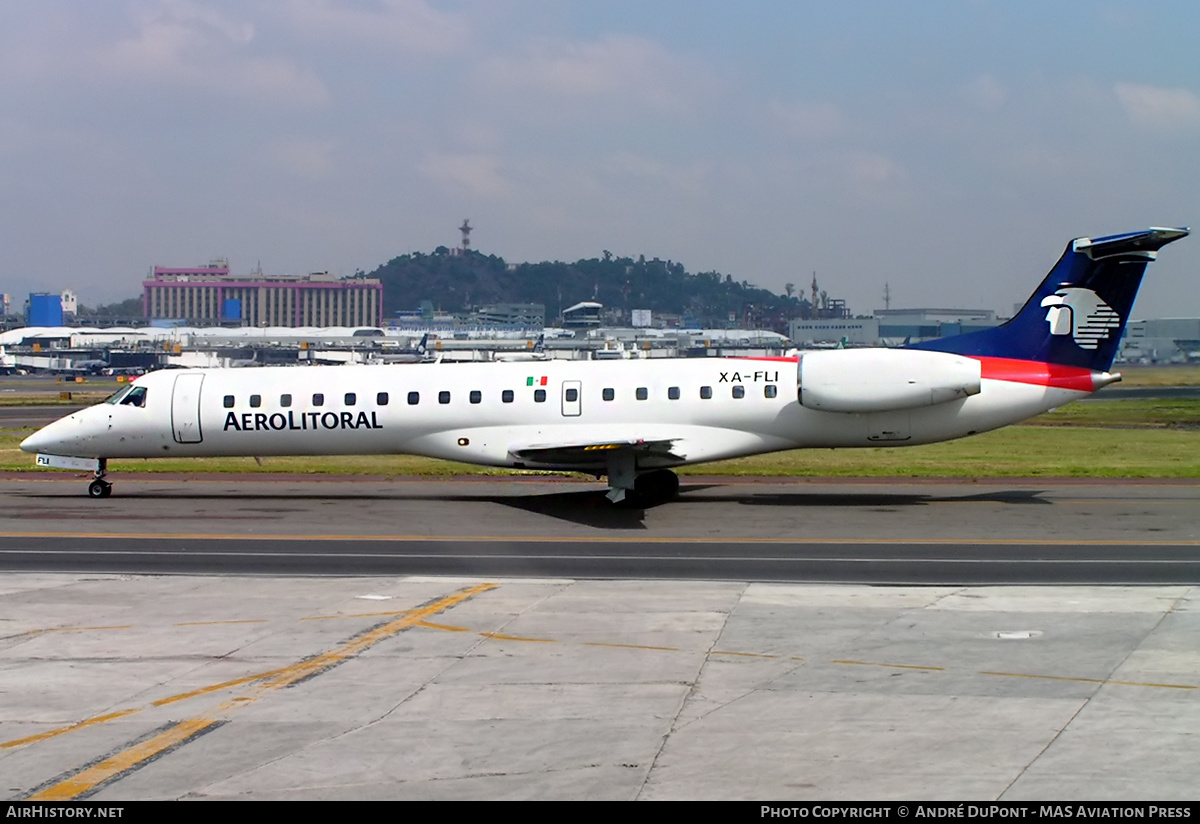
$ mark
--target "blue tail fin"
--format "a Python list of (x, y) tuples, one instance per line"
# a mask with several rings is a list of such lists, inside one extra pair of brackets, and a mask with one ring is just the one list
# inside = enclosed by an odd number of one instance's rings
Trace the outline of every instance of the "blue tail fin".
[(1156, 258), (1158, 249), (1189, 234), (1189, 229), (1153, 228), (1144, 231), (1098, 238), (1081, 238), (1072, 241), (1059, 261), (1015, 317), (997, 327), (953, 337), (914, 344), (909, 348), (956, 353), (968, 356), (1010, 358), (1085, 368), (1102, 372), (1110, 369), (1147, 264)]

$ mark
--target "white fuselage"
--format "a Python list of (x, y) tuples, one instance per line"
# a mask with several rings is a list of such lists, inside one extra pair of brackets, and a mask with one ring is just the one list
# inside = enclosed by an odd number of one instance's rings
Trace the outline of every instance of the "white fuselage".
[(134, 385), (145, 389), (139, 405), (111, 401), (81, 410), (39, 431), (21, 445), (26, 451), (91, 458), (364, 454), (412, 454), (492, 466), (594, 470), (598, 461), (522, 458), (546, 448), (660, 441), (672, 441), (671, 454), (642, 457), (638, 468), (680, 465), (796, 448), (912, 445), (953, 439), (1007, 425), (1087, 395), (1089, 391), (1004, 379), (976, 378), (976, 394), (913, 408), (866, 412), (838, 412), (807, 408), (798, 401), (796, 360), (704, 359), (630, 360), (263, 368), (159, 371), (139, 378)]

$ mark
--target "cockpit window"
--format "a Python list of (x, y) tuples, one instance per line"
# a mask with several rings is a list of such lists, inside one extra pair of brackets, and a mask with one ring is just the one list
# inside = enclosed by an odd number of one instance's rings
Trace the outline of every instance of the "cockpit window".
[(133, 386), (125, 397), (120, 400), (120, 405), (129, 405), (139, 407), (144, 407), (147, 394), (147, 389), (143, 386)]
[(132, 388), (132, 386), (125, 386), (107, 398), (104, 402), (108, 404), (117, 404)]

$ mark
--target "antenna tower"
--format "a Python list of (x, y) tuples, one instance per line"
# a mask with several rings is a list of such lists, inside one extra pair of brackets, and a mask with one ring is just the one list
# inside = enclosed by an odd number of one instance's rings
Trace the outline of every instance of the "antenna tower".
[(462, 240), (461, 249), (463, 254), (465, 254), (469, 251), (470, 245), (469, 235), (473, 228), (469, 225), (469, 220), (465, 219), (459, 229), (462, 234)]

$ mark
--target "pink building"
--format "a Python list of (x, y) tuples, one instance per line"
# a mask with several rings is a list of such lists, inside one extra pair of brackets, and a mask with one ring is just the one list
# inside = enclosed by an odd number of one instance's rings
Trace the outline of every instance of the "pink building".
[(382, 284), (378, 279), (355, 277), (340, 279), (326, 273), (316, 273), (305, 276), (265, 276), (259, 271), (248, 277), (232, 276), (227, 261), (217, 260), (206, 266), (191, 268), (154, 267), (152, 278), (144, 282), (143, 303), (147, 318), (179, 320), (198, 325), (240, 320), (242, 325), (295, 327), (302, 326), (379, 326), (382, 318)]

